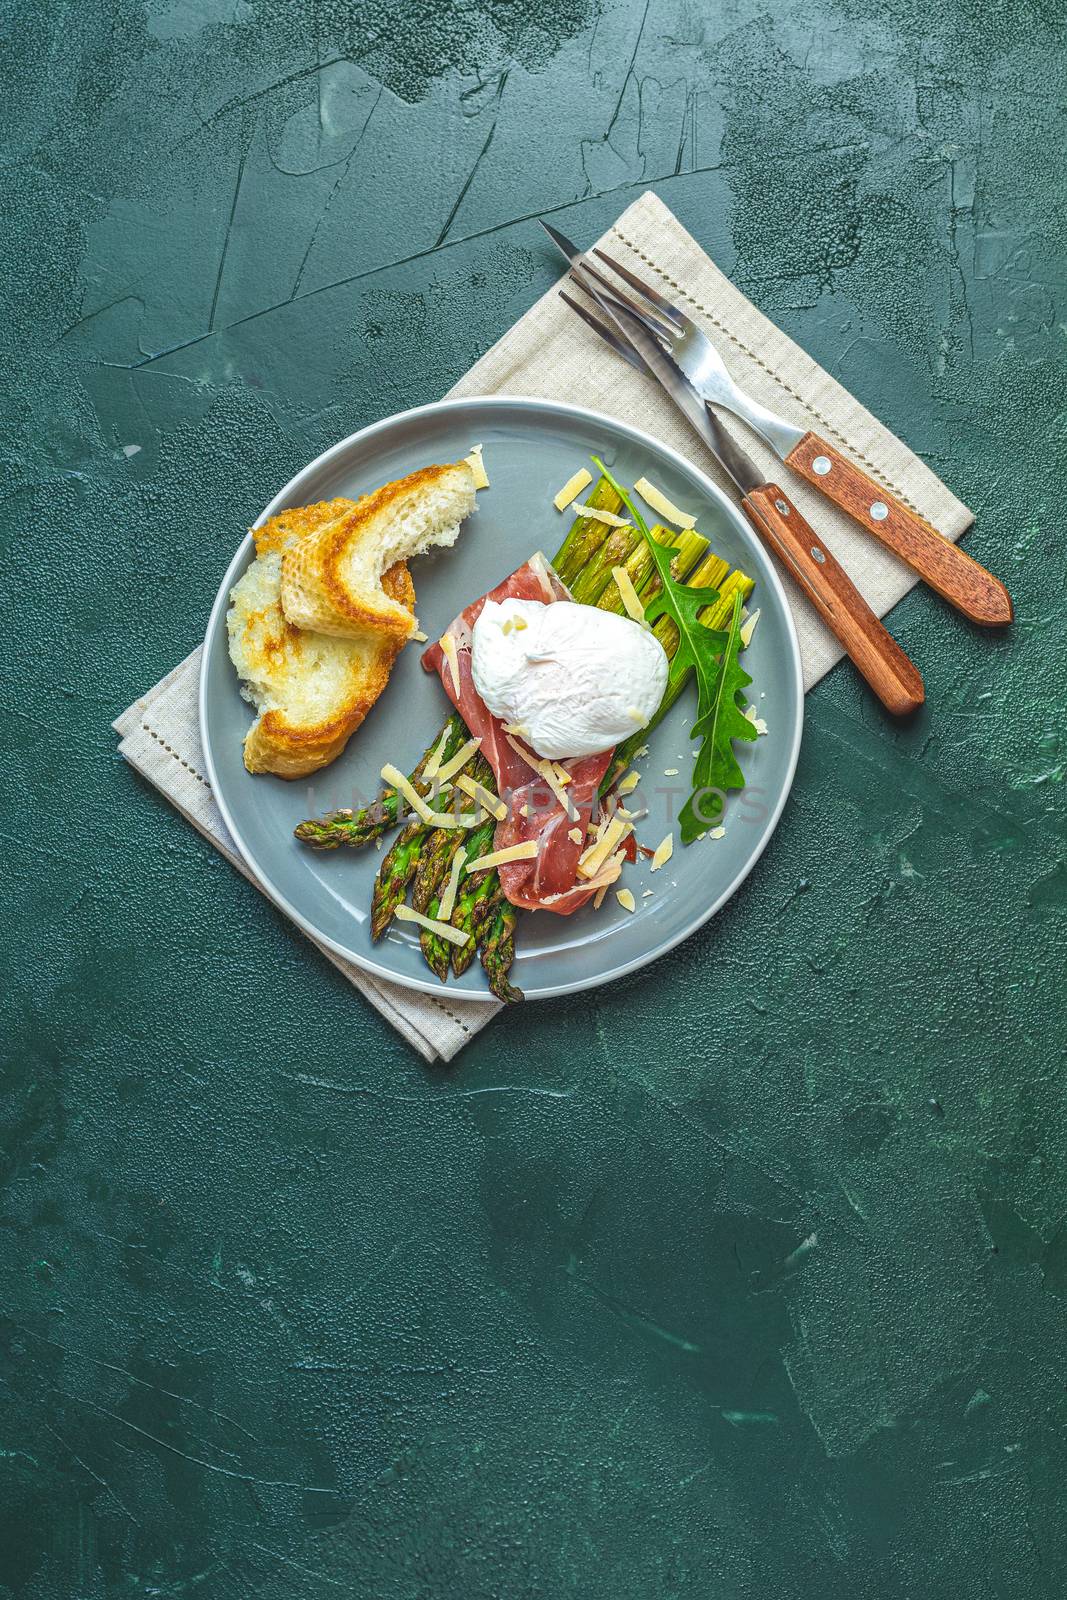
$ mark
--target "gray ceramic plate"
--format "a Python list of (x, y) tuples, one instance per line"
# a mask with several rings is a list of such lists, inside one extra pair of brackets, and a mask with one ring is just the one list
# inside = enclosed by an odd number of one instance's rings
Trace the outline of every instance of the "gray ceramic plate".
[[(698, 515), (698, 526), (719, 553), (754, 576), (761, 618), (744, 661), (754, 680), (750, 693), (770, 732), (741, 751), (748, 786), (727, 806), (724, 837), (676, 847), (671, 863), (653, 875), (643, 858), (623, 875), (637, 898), (637, 911), (629, 915), (610, 893), (598, 913), (588, 907), (571, 916), (520, 914), (513, 978), (530, 999), (561, 995), (614, 980), (657, 958), (704, 923), (741, 884), (770, 839), (792, 782), (801, 736), (803, 696), (798, 641), (780, 581), (739, 510), (697, 468), (641, 431), (583, 409), (535, 400), (501, 397), (443, 402), (397, 415), (339, 443), (298, 474), (264, 510), (260, 523), (285, 507), (359, 494), (429, 463), (456, 460), (481, 441), (491, 482), (453, 551), (434, 552), (412, 563), (421, 628), (434, 639), (463, 606), (492, 587), (539, 548), (552, 557), (571, 522), (552, 507), (552, 494), (595, 452), (628, 484), (645, 474), (678, 504)], [(436, 994), (442, 989), (424, 965), (413, 932), (397, 925), (375, 946), (368, 933), (371, 887), (381, 856), (375, 849), (315, 854), (293, 840), (293, 826), (303, 818), (374, 797), (385, 761), (409, 771), (450, 710), (437, 678), (422, 672), (417, 645), (404, 650), (384, 694), (341, 758), (312, 779), (289, 782), (244, 771), (240, 746), (253, 716), (228, 656), (225, 620), (230, 590), (252, 558), (252, 540), (246, 537), (225, 575), (207, 627), (200, 690), (200, 715), (208, 774), (224, 819), (252, 871), (271, 898), (302, 927), (371, 974)], [(687, 736), (694, 698), (687, 692), (652, 736), (637, 796), (651, 813), (637, 828), (643, 842), (655, 846), (670, 830), (684, 797), (693, 754)], [(474, 998), (490, 998), (477, 962), (452, 988)]]

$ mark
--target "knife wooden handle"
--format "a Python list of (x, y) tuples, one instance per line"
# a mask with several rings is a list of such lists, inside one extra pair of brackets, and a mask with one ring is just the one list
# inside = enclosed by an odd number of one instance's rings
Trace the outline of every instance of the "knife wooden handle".
[(784, 460), (798, 473), (862, 527), (889, 548), (939, 594), (975, 623), (987, 626), (1005, 625), (1013, 620), (1012, 600), (1003, 584), (977, 562), (904, 505), (824, 439), (809, 431)]
[(842, 567), (826, 549), (797, 508), (777, 485), (766, 484), (746, 495), (741, 503), (750, 521), (794, 577), (887, 710), (898, 717), (914, 712), (925, 701), (921, 674), (867, 604)]

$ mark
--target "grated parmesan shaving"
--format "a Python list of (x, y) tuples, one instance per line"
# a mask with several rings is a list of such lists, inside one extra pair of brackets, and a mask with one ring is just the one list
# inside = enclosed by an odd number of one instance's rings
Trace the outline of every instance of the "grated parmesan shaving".
[(584, 836), (580, 828), (576, 827), (568, 830), (568, 839), (573, 843), (578, 844), (582, 843)]
[(630, 618), (644, 628), (649, 630), (649, 625), (645, 618), (644, 610), (629, 574), (624, 567), (618, 566), (612, 569), (612, 575), (617, 587), (625, 609)]
[(533, 771), (538, 772), (540, 764), (538, 758), (523, 746), (510, 732), (505, 734), (508, 743), (519, 756)]
[(516, 740), (510, 733), (506, 733), (507, 741), (515, 752), (545, 783), (554, 797), (563, 808), (569, 822), (577, 822), (579, 814), (567, 797), (565, 787), (572, 782), (572, 775), (552, 761), (539, 758)]
[(635, 770), (631, 770), (618, 784), (618, 791), (620, 795), (629, 795), (637, 786), (641, 780), (641, 774)]
[(435, 775), (441, 785), (451, 780), (473, 757), (480, 748), (481, 738), (475, 737), (465, 742), (460, 748), (443, 766), (439, 767)]
[(403, 904), (399, 904), (393, 914), (395, 919), (402, 922), (408, 922), (416, 924), (427, 931), (457, 946), (466, 945), (471, 937), (470, 933), (464, 932), (445, 922), (424, 915)]
[(758, 607), (743, 623), (739, 630), (740, 643), (742, 648), (748, 648), (762, 611)]
[(616, 898), (619, 904), (628, 912), (633, 913), (637, 907), (633, 893), (629, 889), (625, 888), (616, 891)]
[(615, 527), (633, 527), (628, 519), (602, 509), (583, 504), (575, 506), (574, 509), (583, 516)]
[(466, 864), (466, 870), (468, 874), (517, 861), (534, 859), (539, 851), (536, 840), (530, 840), (488, 853)]
[(461, 875), (466, 859), (466, 847), (460, 847), (453, 857), (449, 879), (440, 902), (438, 912), (439, 920), (447, 922), (451, 917), (455, 904)]
[(458, 818), (448, 813), (435, 812), (404, 775), (391, 763), (382, 767), (380, 775), (383, 782), (394, 788), (397, 792), (427, 825), (445, 828), (470, 826), (469, 821), (465, 818)]
[(634, 485), (635, 490), (655, 512), (668, 522), (681, 529), (689, 530), (695, 527), (696, 517), (682, 511), (661, 491), (646, 478), (642, 477)]
[(593, 904), (595, 910), (602, 904), (607, 890), (621, 875), (625, 861), (624, 851), (620, 851), (610, 857), (594, 879), (597, 891)]
[(563, 512), (586, 488), (592, 481), (592, 475), (587, 469), (582, 468), (573, 475), (555, 496), (553, 502), (558, 511)]
[(420, 629), (416, 629), (411, 636), (414, 641), (419, 643), (428, 642), (428, 635)]
[(465, 459), (473, 473), (476, 490), (488, 488), (490, 485), (482, 457), (483, 445), (476, 444)]
[(553, 769), (553, 765), (549, 760), (538, 761), (536, 769), (552, 793), (554, 797), (562, 807), (569, 821), (573, 823), (579, 821), (579, 814), (568, 798), (564, 788), (558, 780)]
[(455, 786), (476, 802), (498, 821), (504, 820), (507, 816), (507, 806), (505, 802), (492, 794), (475, 780), (466, 775), (461, 775), (456, 780)]
[(712, 839), (722, 839), (725, 835), (726, 831), (724, 826), (720, 825), (710, 830), (708, 837)]
[(446, 725), (437, 744), (428, 761), (424, 770), (424, 775), (427, 780), (431, 780), (439, 773), (444, 749), (449, 737), (450, 728)]
[(673, 833), (669, 833), (661, 842), (655, 851), (650, 864), (650, 871), (655, 872), (667, 863), (672, 857), (674, 844)]
[(632, 832), (632, 824), (615, 816), (608, 824), (602, 835), (590, 845), (579, 859), (578, 874), (586, 878), (593, 878), (610, 855), (628, 834)]
[(448, 663), (454, 693), (458, 701), (461, 691), (457, 648), (455, 640), (449, 633), (439, 639), (439, 644)]

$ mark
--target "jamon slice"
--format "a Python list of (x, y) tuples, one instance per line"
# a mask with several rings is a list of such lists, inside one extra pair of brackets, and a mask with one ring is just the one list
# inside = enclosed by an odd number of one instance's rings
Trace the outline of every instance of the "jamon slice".
[[(577, 880), (577, 868), (598, 789), (613, 751), (554, 763), (571, 776), (564, 790), (571, 810), (565, 810), (547, 782), (511, 744), (501, 722), (488, 711), (474, 687), (471, 666), (472, 629), (485, 603), (509, 598), (570, 603), (569, 593), (540, 552), (489, 593), (469, 605), (445, 632), (456, 649), (446, 651), (438, 641), (422, 654), (424, 669), (438, 672), (446, 693), (473, 734), (482, 740), (481, 751), (492, 767), (500, 796), (508, 803), (508, 817), (496, 827), (494, 849), (534, 839), (539, 844), (537, 858), (507, 864), (498, 869), (505, 896), (516, 906), (566, 915), (578, 909), (601, 887), (617, 878), (620, 866), (609, 864), (592, 880)], [(578, 843), (568, 836), (576, 828), (581, 835)]]
[[(534, 838), (539, 845), (535, 859), (507, 864), (498, 869), (505, 895), (513, 904), (526, 908), (551, 910), (564, 915), (578, 909), (603, 885), (614, 881), (621, 869), (618, 865), (607, 865), (592, 880), (577, 879), (578, 860), (586, 845), (586, 830), (601, 782), (611, 757), (611, 752), (555, 764), (571, 774), (571, 783), (564, 789), (572, 811), (569, 816), (542, 777), (527, 772), (531, 780), (514, 791), (507, 818), (497, 825), (494, 842), (496, 849)], [(577, 828), (582, 836), (576, 844), (568, 835)]]

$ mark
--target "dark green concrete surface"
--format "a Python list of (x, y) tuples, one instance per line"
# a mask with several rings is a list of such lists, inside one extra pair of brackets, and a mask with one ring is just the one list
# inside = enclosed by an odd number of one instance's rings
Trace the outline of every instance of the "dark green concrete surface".
[[(764, 1600), (1060, 1600), (1067, 1562), (1067, 1137), (1063, 1126), (1064, 778), (1065, 9), (1060, 0), (727, 0), (413, 0), (392, 12), (339, 0), (4, 0), (2, 310), (5, 882), (6, 1196), (3, 1214), (0, 1595), (27, 1600), (136, 1596)], [(892, 625), (925, 670), (930, 704), (912, 728), (890, 729), (846, 668), (814, 692), (795, 794), (771, 849), (729, 909), (667, 961), (627, 985), (501, 1018), (448, 1070), (427, 1071), (288, 925), (118, 759), (109, 719), (193, 646), (240, 531), (282, 482), (318, 450), (377, 416), (438, 396), (553, 280), (558, 268), (530, 217), (547, 210), (587, 240), (650, 184), (751, 296), (919, 451), (979, 513), (967, 548), (1009, 580), (1019, 621), (1005, 637), (981, 635), (920, 590), (896, 609)]]

